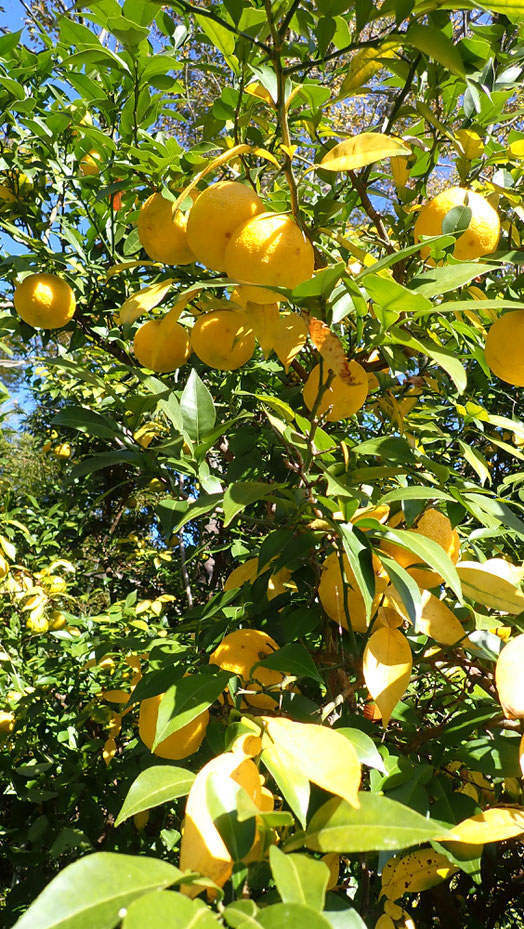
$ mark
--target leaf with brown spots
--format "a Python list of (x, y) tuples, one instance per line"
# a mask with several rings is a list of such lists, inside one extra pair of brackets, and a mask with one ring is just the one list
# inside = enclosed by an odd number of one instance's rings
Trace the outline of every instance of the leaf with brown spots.
[(339, 339), (323, 321), (303, 312), (303, 317), (307, 325), (310, 338), (329, 368), (347, 384), (351, 386), (355, 384), (355, 378), (343, 346)]

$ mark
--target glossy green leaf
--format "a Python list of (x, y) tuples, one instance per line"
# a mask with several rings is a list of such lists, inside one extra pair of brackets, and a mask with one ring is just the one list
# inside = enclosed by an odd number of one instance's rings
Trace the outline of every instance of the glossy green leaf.
[(163, 697), (159, 705), (155, 737), (152, 752), (165, 739), (185, 726), (202, 713), (212, 704), (225, 689), (231, 676), (228, 671), (220, 671), (215, 674), (192, 674), (179, 680), (170, 687)]
[(310, 906), (314, 909), (321, 912), (324, 907), (326, 891), (329, 878), (329, 870), (326, 864), (305, 855), (285, 854), (276, 845), (272, 845), (269, 854), (269, 858), (272, 874), (279, 894), (284, 903), (300, 903)]
[(195, 777), (192, 771), (172, 765), (156, 765), (142, 771), (135, 780), (128, 791), (115, 823), (115, 828), (140, 811), (144, 811), (188, 794)]
[(165, 890), (149, 893), (141, 897), (130, 905), (123, 920), (121, 929), (177, 929), (217, 929), (217, 923), (215, 917), (208, 908), (180, 893)]
[(70, 864), (51, 881), (16, 924), (16, 929), (113, 929), (118, 924), (120, 911), (129, 906), (137, 898), (153, 890), (162, 889), (180, 882), (181, 872), (173, 865), (155, 858), (118, 854), (110, 852), (99, 852), (84, 857)]
[(263, 929), (306, 929), (332, 929), (330, 922), (322, 915), (309, 906), (297, 903), (277, 903), (260, 910), (257, 918)]
[[(445, 838), (445, 830), (437, 823), (424, 817), (402, 804), (381, 795), (360, 791), (359, 796), (360, 806), (357, 810), (339, 798), (333, 798), (319, 808), (310, 821), (303, 840), (306, 846), (314, 851), (348, 853), (406, 848), (438, 837)], [(293, 847), (293, 840), (287, 845)]]
[(448, 555), (438, 543), (412, 530), (397, 530), (390, 528), (375, 531), (374, 535), (395, 543), (418, 556), (421, 562), (425, 562), (435, 571), (440, 574), (456, 595), (461, 600), (461, 590), (460, 579), (452, 562)]
[(310, 795), (310, 784), (308, 779), (302, 776), (296, 771), (289, 770), (285, 759), (281, 758), (276, 748), (267, 748), (262, 752), (261, 761), (275, 781), (284, 798), (304, 829), (305, 827)]
[(190, 438), (196, 442), (202, 441), (212, 430), (215, 424), (216, 416), (213, 399), (208, 389), (204, 384), (194, 368), (188, 379), (180, 400), (180, 406), (183, 422), (183, 426)]
[(224, 528), (228, 526), (238, 513), (242, 512), (247, 506), (264, 498), (276, 491), (276, 485), (273, 485), (255, 481), (239, 482), (229, 485), (224, 495), (224, 500), (223, 504), (224, 512)]
[(358, 758), (361, 763), (386, 773), (384, 762), (373, 741), (369, 735), (361, 730), (345, 727), (336, 728), (337, 732), (344, 735), (353, 745), (357, 754)]
[(464, 66), (459, 49), (439, 28), (432, 26), (425, 26), (418, 23), (410, 25), (403, 39), (405, 43), (413, 46), (433, 60), (438, 62), (454, 74), (464, 76)]

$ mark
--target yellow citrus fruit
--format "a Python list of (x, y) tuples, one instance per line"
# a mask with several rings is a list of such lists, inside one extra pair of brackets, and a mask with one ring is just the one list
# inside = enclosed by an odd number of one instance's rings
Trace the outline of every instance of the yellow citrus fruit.
[(201, 316), (197, 319), (192, 331), (191, 342), (194, 351), (200, 360), (210, 367), (225, 371), (232, 371), (242, 366), (252, 357), (255, 347), (255, 339), (247, 318), (244, 313), (227, 310), (216, 310)]
[(292, 289), (302, 282), (312, 277), (314, 269), (314, 254), (312, 245), (291, 217), (287, 214), (263, 213), (248, 220), (236, 229), (226, 250), (225, 269), (230, 277), (249, 285), (263, 285), (242, 287), (242, 293), (245, 298), (253, 302), (266, 304), (282, 298), (276, 292), (266, 289), (275, 286), (282, 286)]
[(226, 249), (236, 229), (248, 219), (263, 212), (264, 206), (261, 200), (252, 188), (240, 183), (231, 181), (221, 181), (212, 185), (202, 192), (190, 212), (187, 227), (187, 236), (189, 244), (197, 259), (212, 270), (221, 271), (226, 269), (225, 255)]
[[(189, 723), (160, 742), (153, 753), (159, 757), (172, 760), (180, 760), (185, 758), (197, 751), (203, 740), (209, 720), (209, 713), (206, 709)], [(151, 750), (154, 742), (159, 707), (163, 694), (140, 701), (139, 718), (139, 736), (146, 746)]]
[(6, 733), (10, 733), (13, 731), (15, 724), (15, 717), (13, 713), (4, 711), (0, 711), (0, 732)]
[(266, 709), (273, 709), (277, 701), (272, 696), (259, 692), (264, 688), (281, 684), (285, 677), (281, 672), (262, 667), (252, 668), (266, 656), (277, 651), (279, 646), (271, 637), (262, 631), (251, 629), (241, 629), (227, 635), (220, 644), (210, 656), (209, 662), (240, 676), (245, 687), (250, 693), (243, 696), (247, 704), (256, 707)]
[[(468, 227), (456, 242), (453, 253), (456, 259), (468, 260), (492, 253), (497, 247), (500, 234), (500, 221), (497, 213), (484, 197), (473, 191), (458, 187), (454, 187), (444, 191), (423, 206), (415, 223), (414, 232), (415, 243), (419, 241), (420, 236), (436, 236), (442, 234), (442, 221), (453, 207), (465, 205), (468, 197), (467, 205), (471, 208), (472, 216)], [(427, 257), (430, 252), (428, 246), (420, 249), (422, 257)]]
[(244, 583), (254, 581), (258, 575), (258, 558), (252, 558), (235, 568), (228, 576), (224, 583), (224, 591), (235, 589), (242, 587)]
[[(455, 565), (458, 561), (460, 552), (460, 540), (457, 532), (451, 526), (449, 519), (437, 509), (429, 508), (421, 517), (414, 531), (438, 543)], [(386, 541), (381, 543), (381, 548), (398, 562), (403, 567), (408, 569), (409, 573), (421, 588), (426, 589), (437, 586), (442, 583), (443, 579), (437, 572), (422, 568), (411, 567), (422, 560), (418, 556), (396, 544)]]
[(68, 283), (55, 275), (47, 273), (37, 273), (28, 276), (16, 287), (14, 295), (14, 304), (16, 311), (23, 321), (36, 328), (52, 329), (61, 328), (73, 317), (76, 305), (74, 294)]
[(49, 628), (49, 624), (47, 620), (43, 615), (38, 617), (30, 617), (27, 619), (26, 626), (32, 633), (37, 634), (43, 634), (47, 632)]
[(524, 357), (521, 346), (524, 335), (524, 309), (507, 313), (496, 320), (489, 330), (485, 346), (485, 353), (486, 361), (492, 373), (505, 382), (515, 386), (524, 386)]
[(56, 446), (53, 451), (54, 455), (58, 458), (62, 459), (66, 459), (70, 457), (72, 452), (71, 447), (69, 443), (63, 443)]
[[(323, 394), (317, 412), (318, 416), (326, 414), (325, 418), (331, 422), (339, 421), (352, 415), (362, 407), (367, 397), (368, 391), (368, 379), (365, 370), (355, 361), (350, 361), (349, 368), (353, 383), (349, 384), (336, 375)], [(318, 395), (320, 378), (320, 365), (316, 365), (311, 372), (303, 388), (303, 400), (309, 411), (313, 409)], [(324, 384), (330, 372), (324, 365), (323, 380)]]
[(133, 346), (134, 353), (141, 365), (159, 373), (167, 373), (183, 365), (188, 359), (190, 352), (190, 340), (187, 331), (179, 324), (171, 324), (168, 335), (164, 340), (162, 334), (162, 320), (149, 320), (136, 331)]
[(139, 239), (141, 244), (150, 258), (168, 265), (184, 265), (195, 261), (195, 256), (187, 243), (187, 215), (178, 210), (174, 211), (174, 201), (167, 200), (159, 193), (155, 193), (145, 201), (140, 210), (137, 226)]
[(501, 651), (496, 664), (495, 679), (500, 703), (506, 717), (511, 719), (524, 718), (524, 688), (522, 684), (522, 670), (524, 666), (524, 632), (511, 640)]
[[(338, 553), (333, 552), (324, 561), (318, 592), (321, 603), (328, 616), (340, 625), (347, 629), (348, 625), (343, 597), (344, 589)], [(365, 632), (369, 626), (366, 617), (365, 602), (348, 559), (344, 553), (343, 560), (344, 570), (346, 578), (346, 596), (347, 610), (353, 631), (360, 632)], [(376, 588), (371, 612), (372, 616), (378, 607), (382, 594), (388, 583), (388, 579), (383, 570), (377, 557), (373, 556), (373, 564)]]
[(52, 610), (49, 617), (49, 627), (52, 631), (56, 631), (64, 628), (67, 624), (67, 620), (64, 614), (59, 610)]
[(94, 176), (100, 173), (100, 169), (102, 160), (102, 154), (95, 149), (91, 149), (80, 161), (80, 171), (83, 176)]

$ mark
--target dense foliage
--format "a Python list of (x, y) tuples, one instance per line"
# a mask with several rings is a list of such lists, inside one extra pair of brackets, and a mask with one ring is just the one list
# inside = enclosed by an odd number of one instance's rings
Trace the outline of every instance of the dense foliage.
[[(501, 0), (483, 5), (404, 0), (222, 0), (218, 3), (94, 0), (64, 13), (47, 4), (29, 7), (29, 31), (0, 35), (0, 210), (4, 376), (0, 540), (2, 638), (0, 646), (1, 922), (22, 929), (100, 929), (198, 925), (285, 929), (426, 929), (524, 927), (524, 751), (521, 658), (494, 676), (499, 653), (524, 632), (524, 418), (519, 380), (497, 378), (485, 360), (486, 333), (501, 315), (521, 312), (524, 175), (522, 2)], [(155, 192), (187, 214), (198, 192), (221, 180), (238, 181), (260, 196), (266, 212), (292, 216), (315, 260), (315, 273), (292, 289), (276, 285), (280, 308), (242, 310), (232, 289), (246, 283), (196, 261), (169, 266), (146, 254), (136, 230), (140, 207)], [(244, 313), (259, 342), (248, 361), (229, 371), (210, 366), (193, 351), (186, 363), (166, 374), (138, 363), (133, 338), (146, 319), (178, 320), (187, 332), (214, 310)], [(476, 216), (473, 198), (450, 208), (422, 252), (413, 231), (422, 203), (455, 185), (482, 195), (500, 216), (501, 235), (496, 252), (456, 257), (454, 245)], [(76, 313), (63, 329), (32, 328), (14, 309), (13, 291), (27, 275), (44, 272), (66, 279), (75, 294)], [(323, 400), (336, 375), (352, 384), (363, 369), (365, 399), (354, 413), (336, 418)], [(224, 637), (240, 629), (264, 633), (242, 673), (239, 654), (224, 659)], [(155, 746), (200, 721), (202, 741), (184, 756), (162, 757)], [(305, 403), (303, 387), (317, 364), (328, 383)], [(147, 738), (140, 706), (165, 693)], [(504, 342), (502, 359), (522, 367), (517, 322), (514, 341)], [(207, 816), (202, 849), (192, 823)], [(12, 420), (9, 392), (22, 408)]]

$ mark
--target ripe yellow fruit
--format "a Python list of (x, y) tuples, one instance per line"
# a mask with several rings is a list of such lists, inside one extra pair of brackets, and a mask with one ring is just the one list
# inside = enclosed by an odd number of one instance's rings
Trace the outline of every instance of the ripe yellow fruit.
[[(134, 337), (133, 348), (136, 357), (141, 365), (159, 373), (168, 373), (184, 364), (190, 355), (190, 338), (184, 327), (179, 324), (171, 324), (167, 336), (163, 338), (162, 320), (147, 320), (136, 332)], [(156, 358), (153, 356), (156, 351)]]
[[(458, 562), (460, 551), (460, 540), (457, 532), (451, 526), (449, 519), (438, 510), (431, 508), (424, 512), (414, 531), (438, 543), (448, 555), (454, 564)], [(411, 567), (422, 560), (411, 552), (394, 543), (383, 541), (380, 547), (403, 567), (408, 569), (409, 573), (421, 588), (428, 589), (442, 584), (443, 578), (436, 572), (429, 569)]]
[(38, 635), (43, 634), (47, 632), (49, 628), (49, 624), (47, 620), (44, 616), (38, 616), (32, 617), (30, 616), (26, 622), (26, 627), (33, 633)]
[(68, 443), (63, 443), (56, 446), (53, 450), (54, 455), (58, 458), (63, 459), (68, 459), (72, 455), (71, 445)]
[(486, 361), (492, 373), (505, 382), (515, 386), (524, 386), (524, 356), (522, 350), (522, 341), (524, 337), (524, 309), (507, 313), (495, 320), (488, 333), (485, 345), (485, 353)]
[(68, 283), (55, 275), (47, 273), (38, 273), (27, 276), (16, 288), (14, 295), (14, 304), (16, 311), (23, 321), (36, 328), (52, 329), (61, 328), (73, 317), (76, 306), (75, 298), (72, 290)]
[(91, 149), (80, 161), (80, 171), (83, 176), (94, 176), (99, 174), (102, 160), (102, 154), (95, 149)]
[(210, 367), (225, 371), (232, 371), (244, 365), (253, 355), (255, 348), (255, 339), (247, 318), (244, 313), (227, 310), (216, 310), (199, 317), (196, 321), (192, 331), (191, 340), (192, 348), (201, 361)]
[(225, 251), (236, 229), (247, 220), (264, 211), (264, 205), (252, 188), (240, 183), (231, 181), (221, 181), (212, 185), (202, 192), (190, 212), (187, 227), (187, 238), (190, 246), (199, 261), (212, 270), (221, 271), (226, 270)]
[(195, 256), (187, 243), (187, 215), (178, 210), (174, 211), (174, 201), (167, 200), (159, 193), (155, 193), (144, 202), (139, 213), (137, 226), (139, 240), (149, 257), (168, 265), (184, 265), (195, 261)]
[(241, 629), (227, 635), (220, 644), (210, 656), (209, 662), (240, 676), (246, 689), (251, 692), (243, 696), (247, 704), (256, 707), (266, 709), (273, 709), (277, 701), (272, 696), (260, 692), (263, 688), (279, 685), (284, 680), (284, 676), (281, 672), (260, 666), (254, 669), (252, 667), (266, 656), (278, 650), (279, 646), (271, 637), (262, 631), (251, 629)]
[(166, 490), (166, 486), (163, 481), (157, 478), (152, 478), (148, 485), (149, 489), (154, 492), (161, 492)]
[(524, 632), (511, 640), (501, 651), (496, 664), (495, 679), (500, 703), (506, 717), (511, 719), (524, 718), (524, 688), (522, 684), (522, 670), (524, 666)]
[[(209, 713), (206, 709), (189, 723), (169, 736), (157, 745), (153, 753), (159, 757), (172, 760), (180, 760), (185, 758), (197, 751), (203, 740), (209, 720)], [(139, 718), (139, 736), (146, 746), (151, 750), (154, 743), (159, 707), (163, 694), (140, 701)]]
[(226, 250), (225, 268), (229, 277), (249, 285), (263, 285), (242, 287), (243, 296), (252, 302), (266, 304), (282, 298), (276, 292), (266, 289), (275, 286), (281, 286), (292, 289), (302, 282), (312, 277), (314, 269), (314, 254), (312, 245), (291, 217), (287, 214), (263, 213), (243, 223), (234, 233)]
[[(472, 213), (470, 224), (463, 234), (457, 240), (453, 252), (455, 259), (468, 260), (492, 253), (497, 247), (500, 235), (500, 221), (497, 213), (485, 198), (476, 192), (458, 187), (454, 187), (444, 191), (423, 206), (415, 223), (414, 232), (415, 243), (419, 241), (420, 236), (436, 236), (442, 234), (442, 221), (453, 207), (465, 205), (467, 196)], [(427, 257), (431, 251), (427, 246), (420, 251), (423, 258)]]
[(10, 733), (13, 731), (16, 721), (15, 716), (12, 712), (0, 711), (0, 732), (6, 733)]
[[(326, 414), (327, 421), (334, 422), (349, 417), (361, 409), (368, 395), (368, 379), (365, 370), (355, 361), (351, 361), (349, 365), (352, 381), (351, 385), (342, 380), (337, 374), (323, 394), (317, 412), (318, 416)], [(320, 378), (320, 365), (316, 365), (311, 372), (303, 388), (303, 400), (309, 411), (313, 409), (318, 395)], [(324, 365), (323, 384), (327, 379), (330, 371)]]
[[(332, 552), (324, 561), (318, 592), (321, 603), (328, 616), (340, 625), (347, 629), (348, 625), (343, 597), (344, 589), (339, 558), (337, 552)], [(356, 581), (355, 576), (345, 553), (343, 557), (344, 570), (346, 578), (346, 596), (347, 610), (353, 631), (364, 633), (368, 627), (364, 599)], [(379, 605), (382, 594), (388, 584), (388, 578), (382, 570), (379, 560), (373, 555), (373, 564), (376, 589), (371, 612), (371, 616), (375, 613)]]
[(50, 630), (55, 631), (62, 629), (67, 625), (67, 620), (65, 615), (59, 610), (52, 610), (49, 617), (49, 626)]

